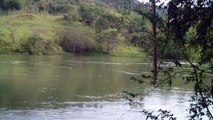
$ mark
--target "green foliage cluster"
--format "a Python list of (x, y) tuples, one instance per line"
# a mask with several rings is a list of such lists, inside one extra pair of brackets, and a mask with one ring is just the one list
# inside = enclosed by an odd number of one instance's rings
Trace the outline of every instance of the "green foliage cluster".
[(17, 10), (21, 9), (22, 5), (20, 0), (1, 0), (0, 3), (0, 8), (3, 10)]
[(57, 45), (54, 41), (50, 41), (44, 40), (39, 36), (37, 35), (34, 35), (30, 36), (30, 37), (26, 39), (26, 41), (21, 44), (22, 48), (23, 51), (28, 53), (30, 55), (38, 55), (49, 54), (54, 51), (56, 51), (54, 52), (60, 51), (61, 48), (58, 46)]
[(81, 17), (83, 22), (91, 26), (92, 26), (98, 31), (104, 30), (109, 28), (113, 28), (120, 29), (126, 24), (127, 20), (122, 14), (116, 12), (105, 8), (101, 6), (97, 6), (92, 4), (81, 4), (79, 9), (79, 13)]
[(96, 44), (95, 37), (95, 31), (91, 28), (87, 26), (80, 25), (76, 24), (78, 25), (73, 24), (75, 25), (71, 25), (65, 32), (61, 33), (62, 38), (61, 39), (60, 44), (66, 52), (89, 52), (95, 49)]
[[(168, 28), (168, 32), (167, 34), (173, 36), (171, 37), (179, 46), (183, 46), (191, 48), (195, 51), (200, 54), (201, 61), (206, 62), (204, 61), (208, 61), (213, 58), (212, 57), (213, 53), (213, 46), (212, 37), (213, 29), (212, 31), (213, 26), (212, 21), (213, 17), (212, 6), (213, 2), (211, 1), (202, 0), (196, 1), (190, 1), (186, 0), (186, 2), (178, 1), (173, 1), (169, 3), (168, 14), (168, 20), (167, 24)], [(177, 14), (177, 13), (182, 13), (178, 15)]]
[(122, 41), (122, 39), (124, 39), (116, 29), (108, 29), (103, 31), (97, 35), (97, 41), (99, 45), (98, 47), (100, 48), (98, 49), (106, 53), (111, 53), (117, 43)]
[[(190, 110), (189, 108), (190, 119), (194, 120), (195, 119), (200, 119), (204, 116), (208, 117), (209, 119), (213, 119), (213, 114), (211, 109), (210, 109), (213, 104), (212, 98), (213, 94), (213, 66), (212, 68), (213, 62), (213, 40), (212, 36), (213, 30), (213, 1), (203, 0), (194, 1), (188, 0), (179, 0), (181, 1), (172, 0), (169, 4), (168, 12), (167, 33), (168, 38), (172, 39), (179, 47), (182, 51), (184, 59), (190, 63), (192, 69), (190, 75), (185, 78), (186, 82), (194, 82), (194, 90), (195, 94), (192, 96), (191, 101)], [(194, 54), (198, 54), (197, 57), (196, 63), (191, 62), (196, 60), (191, 57), (192, 51)]]
[(78, 21), (78, 22), (83, 20), (82, 19), (82, 18), (79, 13), (79, 6), (77, 5), (72, 5), (70, 4), (66, 6), (65, 9), (64, 19), (68, 22), (70, 23)]
[(1, 45), (0, 49), (0, 53), (5, 54), (5, 53), (9, 53), (11, 49), (12, 45), (12, 42), (10, 41), (6, 41), (2, 39), (0, 39), (0, 47)]

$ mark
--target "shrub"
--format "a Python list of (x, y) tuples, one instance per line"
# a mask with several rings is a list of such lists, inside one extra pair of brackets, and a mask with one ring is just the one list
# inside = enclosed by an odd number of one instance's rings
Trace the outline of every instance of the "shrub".
[(86, 27), (82, 25), (72, 25), (67, 31), (62, 33), (61, 38), (60, 44), (64, 50), (64, 51), (69, 52), (89, 52), (95, 49), (95, 47), (96, 43), (94, 39), (95, 39), (95, 33), (93, 29), (88, 27)]
[(40, 36), (36, 35), (32, 35), (34, 36), (29, 37), (22, 45), (23, 52), (25, 52), (31, 55), (38, 55), (49, 54), (51, 52), (56, 52), (61, 51), (61, 49), (58, 44), (57, 44), (53, 41), (51, 41), (43, 40)]
[(9, 53), (12, 47), (12, 42), (11, 41), (7, 41), (0, 39), (0, 53), (6, 54), (4, 53)]
[(124, 40), (124, 39), (121, 34), (122, 33), (119, 33), (117, 29), (108, 29), (106, 30), (105, 30), (98, 34), (96, 38), (98, 43), (98, 49), (103, 52), (110, 54), (114, 48), (116, 44), (120, 41)]
[(127, 22), (127, 21), (126, 17), (121, 14), (111, 10), (107, 9), (102, 6), (98, 6), (91, 4), (81, 4), (79, 8), (79, 14), (81, 17), (83, 22), (93, 27), (99, 32), (102, 30), (105, 30), (111, 28), (121, 29)]
[(0, 3), (0, 5), (1, 9), (6, 10), (17, 10), (21, 9), (22, 5), (21, 7), (21, 3), (20, 0), (1, 0)]
[(64, 19), (68, 21), (68, 22), (81, 21), (82, 18), (81, 17), (78, 11), (79, 7), (77, 5), (73, 5), (69, 4), (65, 6), (66, 10), (65, 9), (66, 12), (64, 16)]

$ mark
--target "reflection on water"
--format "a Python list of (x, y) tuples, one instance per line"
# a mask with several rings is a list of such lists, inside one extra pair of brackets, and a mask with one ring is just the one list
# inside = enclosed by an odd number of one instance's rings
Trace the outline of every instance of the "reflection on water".
[(69, 120), (114, 120), (118, 119), (125, 120), (133, 120), (142, 119), (143, 117), (139, 111), (142, 109), (152, 109), (157, 110), (161, 108), (172, 110), (180, 119), (184, 119), (185, 110), (188, 105), (187, 99), (189, 98), (190, 91), (186, 92), (186, 90), (176, 89), (171, 92), (167, 92), (160, 90), (152, 90), (150, 94), (143, 99), (141, 106), (135, 106), (133, 110), (123, 98), (122, 90), (129, 90), (133, 91), (139, 88), (143, 93), (151, 90), (145, 86), (141, 87), (128, 79), (133, 75), (138, 76), (142, 73), (148, 73), (150, 65), (146, 60), (139, 58), (102, 57), (80, 56), (21, 56), (1, 55), (0, 60), (0, 119), (7, 120), (62, 120), (60, 119)]
[[(191, 94), (190, 91), (186, 92), (182, 90), (175, 90), (170, 93), (163, 93), (158, 90), (156, 90), (153, 92), (148, 96), (144, 98), (141, 105), (135, 106), (133, 110), (131, 108), (125, 100), (122, 100), (110, 102), (106, 101), (98, 102), (71, 102), (57, 103), (59, 104), (57, 105), (62, 104), (67, 107), (63, 107), (55, 109), (40, 109), (18, 110), (6, 110), (4, 109), (0, 110), (0, 115), (2, 119), (7, 120), (43, 120), (62, 120), (60, 119), (69, 120), (145, 120), (144, 116), (139, 112), (143, 109), (151, 110), (155, 110), (164, 109), (172, 111), (178, 119), (179, 120), (184, 120), (186, 115), (185, 109), (189, 104), (187, 101), (189, 96), (187, 95)], [(88, 97), (90, 96), (86, 96), (84, 97)], [(44, 104), (47, 105), (48, 103)], [(90, 98), (93, 99), (93, 97)]]

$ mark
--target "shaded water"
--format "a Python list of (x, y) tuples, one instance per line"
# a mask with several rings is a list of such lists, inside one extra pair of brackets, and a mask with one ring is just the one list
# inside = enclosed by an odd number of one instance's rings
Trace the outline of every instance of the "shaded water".
[[(170, 110), (177, 115), (179, 119), (184, 119), (185, 115), (185, 109), (189, 106), (187, 100), (189, 99), (191, 92), (181, 88), (176, 88), (169, 92), (158, 89), (151, 89), (148, 87), (138, 85), (130, 80), (130, 76), (139, 76), (141, 73), (148, 74), (150, 65), (145, 59), (139, 58), (110, 57), (78, 56), (42, 56), (0, 55), (0, 119), (5, 120), (62, 120), (60, 119), (69, 120), (115, 120), (119, 119), (124, 120), (136, 120), (143, 119), (143, 117), (139, 111), (143, 109), (157, 110), (161, 108)], [(141, 106), (137, 106), (133, 109), (128, 105), (128, 101), (124, 100), (122, 92), (124, 90), (133, 91), (140, 88), (144, 94), (150, 91), (149, 95), (144, 97)]]

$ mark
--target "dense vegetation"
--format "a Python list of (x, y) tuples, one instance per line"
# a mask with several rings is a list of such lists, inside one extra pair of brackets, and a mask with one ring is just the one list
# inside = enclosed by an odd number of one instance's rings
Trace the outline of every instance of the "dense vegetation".
[[(45, 54), (56, 54), (66, 52), (78, 53), (87, 52), (111, 54), (121, 54), (140, 55), (144, 54), (144, 51), (149, 51), (149, 50), (146, 44), (149, 38), (150, 23), (145, 18), (133, 11), (124, 12), (125, 7), (128, 7), (127, 2), (123, 1), (111, 2), (106, 0), (96, 1), (66, 0), (56, 1), (58, 0), (1, 0), (0, 3), (1, 14), (0, 21), (0, 53), (23, 53), (40, 55)], [(136, 5), (136, 3), (131, 3), (132, 7)], [(140, 47), (145, 46), (147, 47)]]
[[(161, 17), (150, 14), (145, 13), (139, 9), (138, 11), (140, 14), (146, 16), (152, 23), (157, 22), (158, 26), (160, 26), (158, 34), (158, 42), (164, 41), (165, 43), (157, 45), (162, 46), (166, 47), (160, 47), (160, 55), (168, 55), (167, 57), (171, 56), (172, 60), (176, 67), (164, 66), (167, 65), (163, 62), (160, 63), (158, 69), (159, 78), (157, 79), (157, 83), (154, 87), (169, 85), (167, 87), (171, 88), (173, 82), (175, 83), (178, 79), (183, 80), (183, 82), (187, 84), (189, 83), (194, 85), (193, 95), (191, 96), (189, 109), (187, 109), (188, 113), (188, 120), (207, 119), (213, 119), (212, 107), (213, 103), (212, 99), (213, 95), (213, 55), (213, 38), (212, 40), (213, 26), (212, 22), (213, 20), (213, 1), (205, 0), (171, 0), (168, 4), (167, 15), (164, 21)], [(143, 110), (142, 112), (146, 117), (146, 119), (156, 120), (167, 119), (172, 120), (176, 120), (176, 116), (170, 112), (172, 111), (164, 110), (160, 109), (159, 111), (153, 111)], [(142, 75), (141, 79), (133, 77), (132, 80), (140, 84), (143, 84), (147, 82), (145, 79), (150, 79), (150, 76)], [(127, 99), (132, 103), (134, 103), (134, 98), (139, 96), (133, 92), (133, 94), (125, 91), (127, 95)], [(182, 69), (182, 64), (176, 59), (181, 58), (187, 63), (189, 68), (188, 70)], [(176, 71), (181, 68), (181, 72)]]
[[(110, 54), (129, 54), (134, 55), (151, 54), (151, 25), (150, 18), (151, 20), (150, 8), (148, 4), (140, 3), (136, 0), (59, 0), (61, 1), (54, 0), (0, 0), (0, 11), (1, 15), (0, 20), (0, 53), (16, 53), (39, 54), (39, 55), (46, 54), (55, 54), (67, 52), (78, 53), (86, 52)], [(160, 16), (158, 20), (158, 57), (163, 58), (171, 58), (182, 59), (181, 51), (177, 45), (170, 39), (166, 38), (165, 29), (166, 10), (160, 7), (157, 9)], [(30, 52), (26, 47), (34, 38), (36, 41), (38, 36), (40, 40), (28, 47), (33, 47), (37, 52)], [(189, 52), (192, 57), (197, 59), (199, 57), (197, 49), (193, 48)], [(193, 26), (189, 32), (188, 31), (185, 37), (189, 39), (193, 38), (194, 32)], [(37, 43), (41, 47), (36, 47)], [(43, 50), (36, 50), (41, 49)]]
[[(182, 78), (188, 83), (194, 83), (194, 94), (191, 98), (191, 102), (189, 112), (191, 120), (198, 119), (202, 119), (205, 115), (209, 120), (213, 118), (212, 108), (213, 102), (212, 98), (213, 96), (213, 55), (213, 40), (212, 35), (213, 31), (213, 1), (203, 0), (194, 1), (188, 0), (182, 0), (178, 1), (172, 0), (169, 4), (168, 12), (167, 33), (168, 38), (172, 39), (182, 52), (184, 59), (189, 62), (192, 69), (189, 76)], [(191, 62), (196, 60), (189, 54), (197, 54), (197, 58), (196, 63)]]

